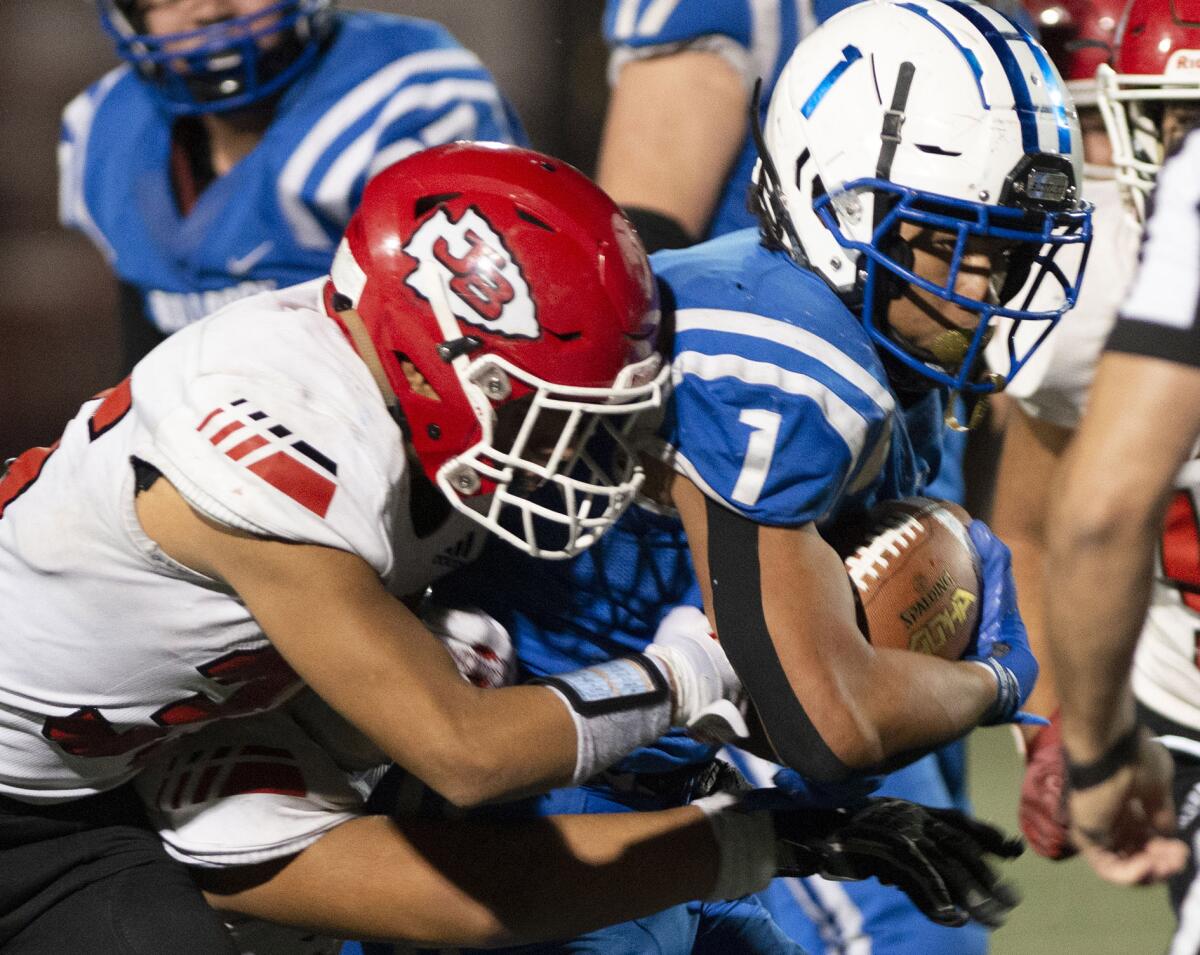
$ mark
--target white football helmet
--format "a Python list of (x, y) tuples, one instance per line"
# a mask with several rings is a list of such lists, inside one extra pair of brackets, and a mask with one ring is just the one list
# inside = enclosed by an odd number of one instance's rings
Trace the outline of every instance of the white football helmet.
[[(770, 101), (751, 198), (768, 241), (782, 246), (853, 304), (861, 302), (864, 325), (879, 345), (924, 376), (959, 391), (981, 393), (998, 387), (994, 379), (980, 380), (982, 349), (993, 315), (1044, 322), (1046, 333), (1076, 299), (1083, 268), (1069, 277), (1054, 259), (1064, 245), (1090, 243), (1090, 209), (1078, 196), (1082, 171), (1081, 138), (1075, 109), (1059, 75), (1039, 43), (1022, 28), (988, 7), (960, 0), (865, 0), (834, 16), (799, 45), (783, 71)], [(962, 361), (945, 368), (929, 355), (916, 355), (888, 332), (884, 307), (908, 282), (980, 316), (979, 327)], [(983, 300), (969, 299), (953, 288), (968, 238), (1001, 239), (1007, 260), (1007, 277)], [(913, 273), (911, 252), (898, 235), (901, 222), (945, 230), (958, 237), (948, 281), (939, 286)], [(1047, 311), (1029, 311), (1033, 295), (1048, 275), (1061, 288), (1061, 304)], [(1009, 378), (1045, 336), (1021, 356), (1010, 343)], [(1024, 287), (1019, 308), (1006, 305)]]

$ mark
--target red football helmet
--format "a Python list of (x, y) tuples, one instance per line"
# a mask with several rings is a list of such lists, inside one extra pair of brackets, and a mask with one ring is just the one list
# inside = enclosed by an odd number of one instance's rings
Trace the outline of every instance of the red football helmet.
[(1170, 105), (1200, 106), (1200, 0), (1130, 0), (1122, 17), (1117, 36), (1117, 52), (1112, 68), (1105, 67), (1098, 73), (1100, 105), (1112, 146), (1118, 181), (1141, 221), (1145, 219), (1145, 202), (1154, 185), (1166, 151), (1164, 121)]
[(383, 170), (370, 182), (338, 248), (326, 289), (326, 305), (375, 372), (394, 399), (420, 467), (458, 509), (533, 556), (566, 558), (589, 546), (631, 503), (644, 475), (628, 439), (631, 425), (641, 412), (661, 406), (668, 370), (656, 350), (659, 316), (656, 288), (644, 250), (628, 220), (601, 190), (572, 166), (532, 151), (494, 144), (458, 143), (426, 150)]
[(1037, 24), (1042, 42), (1063, 78), (1077, 105), (1082, 106), (1096, 106), (1097, 96), (1095, 76), (1099, 65), (1110, 62), (1115, 46), (1115, 35), (1125, 0), (1025, 0), (1025, 7)]

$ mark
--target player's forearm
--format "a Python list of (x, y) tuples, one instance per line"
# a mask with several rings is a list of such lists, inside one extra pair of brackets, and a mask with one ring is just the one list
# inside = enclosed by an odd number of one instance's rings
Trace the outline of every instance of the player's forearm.
[(360, 818), (334, 829), (279, 870), (251, 883), (202, 872), (210, 903), (220, 909), (304, 928), (335, 937), (401, 940), (421, 945), (483, 947), (571, 937), (604, 925), (630, 920), (708, 894), (716, 883), (718, 854), (712, 830), (696, 808), (682, 808), (659, 812), (555, 817), (520, 823), (403, 820), (396, 822), (380, 817)]
[[(994, 533), (1009, 546), (1021, 615), (1025, 623), (1031, 647), (1040, 665), (1039, 679), (1023, 709), (1047, 717), (1058, 707), (1046, 630), (1045, 575), (1048, 561), (1046, 513), (1050, 487), (1059, 462), (1071, 434), (1070, 430), (1031, 417), (1014, 401), (1009, 415), (999, 467), (991, 523)], [(1025, 727), (1032, 734), (1038, 727)]]
[[(1132, 717), (1128, 679), (1133, 652), (1144, 621), (1152, 578), (1154, 548), (1174, 475), (1192, 450), (1200, 420), (1200, 375), (1192, 367), (1135, 355), (1108, 353), (1102, 358), (1085, 417), (1064, 463), (1049, 515), (1050, 572), (1047, 581), (1049, 635), (1063, 717), (1063, 740), (1076, 762), (1096, 758), (1129, 727)], [(1170, 418), (1162, 417), (1163, 408), (1173, 408)]]
[(997, 694), (996, 679), (987, 669), (972, 663), (954, 662), (908, 651), (883, 649), (878, 651), (865, 673), (858, 675), (859, 690), (853, 695), (879, 734), (882, 753), (881, 762), (888, 762), (902, 754), (924, 752), (969, 733), (993, 704)]
[[(363, 727), (387, 755), (455, 805), (467, 807), (544, 791), (570, 783), (577, 761), (575, 729), (567, 709), (551, 690), (542, 687), (474, 688), (458, 681), (460, 685), (446, 687), (441, 699), (414, 708), (424, 715), (413, 717), (414, 707), (406, 707), (391, 720), (384, 711), (370, 720), (372, 727)], [(350, 715), (351, 720), (363, 719), (362, 713)]]
[(1153, 569), (1153, 549), (1157, 515), (1148, 502), (1139, 507), (1136, 501), (1118, 502), (1114, 497), (1110, 507), (1096, 509), (1086, 518), (1056, 527), (1051, 536), (1051, 576), (1048, 615), (1056, 688), (1062, 710), (1064, 742), (1075, 759), (1086, 762), (1099, 756), (1132, 721), (1132, 698), (1127, 685), (1132, 659), (1148, 603)]
[(755, 706), (764, 729), (780, 760), (808, 777), (832, 783), (911, 751), (932, 747), (966, 733), (997, 698), (996, 679), (980, 667), (908, 653), (875, 651), (859, 629), (852, 594), (842, 560), (810, 525), (799, 529), (763, 528), (712, 507), (708, 526), (721, 546), (708, 549), (717, 632)]
[[(781, 760), (804, 774), (825, 781), (836, 781), (853, 773), (904, 762), (972, 730), (997, 697), (996, 677), (980, 666), (895, 650), (874, 650), (850, 624), (840, 648), (804, 658), (789, 651), (802, 645), (802, 639), (777, 627), (771, 637), (782, 648), (779, 666), (782, 678), (773, 684), (763, 681), (761, 672), (744, 676), (766, 733)], [(795, 738), (801, 725), (816, 736), (807, 747), (788, 747), (787, 741)], [(825, 749), (831, 758), (815, 762), (813, 753)]]

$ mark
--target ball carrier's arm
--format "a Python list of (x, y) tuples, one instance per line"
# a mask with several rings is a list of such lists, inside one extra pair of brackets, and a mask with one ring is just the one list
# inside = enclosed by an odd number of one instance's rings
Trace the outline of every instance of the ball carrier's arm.
[(976, 725), (996, 699), (996, 680), (980, 667), (903, 651), (872, 648), (859, 629), (843, 561), (810, 524), (797, 528), (759, 526), (708, 500), (690, 480), (676, 475), (670, 481), (670, 495), (684, 522), (709, 614), (781, 760), (815, 779), (835, 780), (959, 737)]

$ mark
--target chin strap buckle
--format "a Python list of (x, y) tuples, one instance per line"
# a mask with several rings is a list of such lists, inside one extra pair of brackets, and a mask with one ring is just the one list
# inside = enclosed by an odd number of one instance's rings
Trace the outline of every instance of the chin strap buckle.
[[(958, 433), (965, 433), (976, 429), (982, 424), (986, 415), (990, 393), (976, 394), (969, 396), (962, 396), (960, 392), (952, 391), (947, 396), (944, 414), (944, 423), (947, 428)], [(960, 397), (968, 410), (966, 417), (968, 421), (965, 425), (959, 420), (956, 409)], [(992, 374), (989, 378), (998, 379), (995, 390), (999, 391), (1003, 384), (1003, 377)]]
[(893, 109), (885, 110), (880, 136), (881, 140), (897, 144), (901, 142), (900, 132), (905, 119), (905, 112), (901, 109)]

